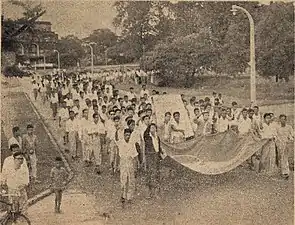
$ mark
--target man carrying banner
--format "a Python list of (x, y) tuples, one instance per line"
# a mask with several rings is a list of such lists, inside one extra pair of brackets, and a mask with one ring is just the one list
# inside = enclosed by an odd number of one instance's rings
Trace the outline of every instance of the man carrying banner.
[(279, 159), (279, 163), (281, 175), (284, 179), (288, 179), (290, 171), (289, 172), (288, 151), (287, 145), (288, 141), (290, 141), (294, 140), (294, 133), (293, 128), (289, 125), (286, 124), (287, 119), (287, 115), (280, 115), (279, 117), (280, 123), (278, 128), (277, 129), (277, 143), (276, 141)]
[(185, 141), (185, 129), (181, 123), (180, 120), (180, 113), (178, 112), (174, 112), (173, 115), (173, 119), (171, 123), (171, 131), (172, 129), (171, 136), (171, 143), (180, 143), (184, 141)]

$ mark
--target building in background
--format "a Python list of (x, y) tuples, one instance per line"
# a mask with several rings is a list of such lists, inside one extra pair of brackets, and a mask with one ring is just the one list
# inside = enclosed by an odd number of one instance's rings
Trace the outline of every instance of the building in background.
[[(54, 55), (53, 48), (54, 50), (58, 41), (58, 34), (52, 31), (51, 22), (47, 21), (36, 21), (31, 25), (30, 25), (18, 35), (14, 37), (10, 43), (12, 43), (8, 50), (15, 52), (16, 58), (16, 64), (23, 66), (28, 66), (38, 68), (51, 67), (54, 65), (46, 63), (46, 57), (52, 57), (53, 53)], [(2, 33), (7, 32), (4, 34), (8, 35), (19, 29), (28, 22), (26, 21), (17, 21), (5, 20), (2, 15)]]

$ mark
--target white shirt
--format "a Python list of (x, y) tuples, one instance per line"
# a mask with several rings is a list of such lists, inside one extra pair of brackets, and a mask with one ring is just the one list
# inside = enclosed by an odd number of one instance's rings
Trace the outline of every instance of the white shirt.
[(262, 122), (262, 117), (260, 113), (258, 115), (254, 114), (253, 117), (253, 119), (259, 126)]
[(277, 129), (277, 135), (279, 140), (283, 142), (287, 142), (289, 140), (294, 140), (294, 132), (292, 126), (286, 124), (285, 127), (283, 127), (280, 125)]
[(15, 137), (11, 137), (8, 141), (8, 144), (9, 150), (12, 144), (17, 144), (21, 150), (22, 148), (22, 138), (19, 136), (17, 140)]
[(68, 119), (66, 122), (65, 127), (66, 132), (77, 132), (78, 130), (78, 120), (76, 119), (70, 120), (72, 119)]
[(58, 116), (62, 119), (60, 120), (67, 120), (69, 118), (69, 114), (68, 109), (64, 108), (60, 108), (58, 112)]
[(120, 139), (122, 140), (118, 141), (119, 154), (120, 158), (120, 163), (121, 165), (122, 161), (124, 162), (129, 159), (131, 158), (135, 158), (138, 154), (138, 152), (136, 150), (134, 143), (129, 141), (130, 142), (126, 142), (125, 139)]
[(217, 131), (220, 132), (226, 132), (224, 131), (228, 130), (229, 125), (230, 123), (228, 119), (227, 118), (223, 119), (223, 117), (219, 117), (221, 118), (218, 118), (217, 123)]
[(58, 96), (56, 92), (52, 97), (51, 95), (51, 103), (58, 103)]
[(130, 92), (126, 95), (128, 95), (128, 99), (130, 99), (130, 100), (134, 98), (136, 98), (136, 94), (134, 92), (132, 93)]
[[(107, 138), (109, 138), (111, 140), (116, 141), (116, 135), (115, 135), (117, 130), (114, 124), (107, 126), (105, 126), (107, 130)], [(121, 140), (122, 140), (124, 135), (122, 130), (120, 128), (118, 131), (118, 139)]]
[(135, 143), (133, 144), (137, 143), (140, 144), (141, 139), (140, 134), (140, 129), (139, 131), (138, 127), (135, 127), (132, 133), (131, 132), (130, 143), (131, 141)]
[(73, 104), (73, 99), (65, 99), (65, 100), (67, 107), (73, 107), (74, 103)]
[(263, 139), (267, 139), (276, 138), (277, 136), (277, 134), (276, 127), (271, 123), (268, 125), (264, 122), (262, 125), (263, 128), (261, 134), (261, 138)]
[(105, 134), (106, 129), (105, 128), (103, 124), (104, 123), (98, 122), (97, 124), (93, 121), (90, 126), (89, 131), (88, 129), (88, 134)]
[(251, 119), (247, 117), (245, 120), (242, 116), (237, 122), (238, 124), (238, 129), (240, 134), (242, 135), (249, 132), (251, 129), (252, 122)]
[(80, 101), (80, 96), (78, 92), (75, 90), (73, 90), (72, 95), (74, 100), (79, 99)]
[(69, 93), (69, 89), (66, 87), (64, 88), (62, 88), (62, 95), (67, 95)]
[(88, 119), (87, 121), (84, 117), (80, 119), (78, 123), (78, 133), (79, 137), (82, 141), (87, 139), (88, 133), (88, 131), (91, 127), (91, 121)]
[(32, 88), (35, 89), (39, 89), (39, 87), (37, 83), (36, 83), (32, 85)]
[(144, 97), (144, 94), (148, 94), (146, 95), (149, 96), (149, 91), (147, 89), (145, 90), (142, 89), (140, 92), (140, 97)]
[(15, 163), (14, 158), (13, 156), (9, 156), (4, 160), (1, 177), (1, 183), (5, 184), (6, 183), (9, 189), (16, 190), (18, 190), (20, 186), (27, 185), (29, 184), (29, 171), (28, 169), (26, 160), (24, 159), (22, 164), (20, 168), (17, 170), (15, 170)]

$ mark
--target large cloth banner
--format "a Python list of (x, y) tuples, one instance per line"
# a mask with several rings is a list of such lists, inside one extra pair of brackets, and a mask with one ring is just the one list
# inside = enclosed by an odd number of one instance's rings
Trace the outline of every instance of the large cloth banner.
[(200, 173), (210, 175), (225, 173), (235, 168), (240, 165), (252, 156), (256, 152), (268, 146), (271, 141), (258, 139), (251, 133), (241, 136), (240, 136), (230, 130), (226, 132), (213, 135), (200, 137), (186, 142), (185, 143), (173, 144), (162, 142), (162, 147), (170, 157), (182, 165)]
[(185, 138), (189, 138), (194, 136), (194, 134), (189, 117), (187, 110), (186, 110), (180, 95), (176, 95), (171, 94), (167, 95), (159, 95), (153, 96), (153, 104), (154, 110), (156, 115), (157, 125), (161, 125), (164, 121), (164, 117), (166, 112), (170, 112), (173, 115), (174, 112), (178, 111), (180, 114), (180, 123), (183, 123), (185, 128)]

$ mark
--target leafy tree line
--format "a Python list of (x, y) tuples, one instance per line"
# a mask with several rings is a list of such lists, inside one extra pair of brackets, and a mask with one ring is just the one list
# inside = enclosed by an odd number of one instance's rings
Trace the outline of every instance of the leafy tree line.
[(143, 67), (153, 69), (160, 70), (161, 74), (169, 84), (178, 83), (186, 86), (192, 84), (191, 79), (200, 68), (209, 68), (218, 73), (225, 73), (231, 75), (236, 75), (240, 72), (244, 72), (248, 66), (250, 46), (249, 41), (249, 22), (245, 14), (240, 11), (234, 16), (230, 10), (233, 4), (241, 6), (248, 10), (253, 17), (255, 25), (256, 67), (259, 74), (265, 76), (275, 76), (279, 78), (287, 78), (293, 74), (294, 68), (293, 62), (294, 54), (294, 12), (292, 3), (272, 3), (268, 5), (260, 5), (254, 2), (180, 2), (173, 4), (169, 2), (129, 2), (121, 1), (114, 4), (117, 10), (117, 15), (114, 21), (114, 25), (122, 28), (122, 39), (132, 44), (132, 49), (135, 55), (142, 57), (140, 61)]
[[(245, 71), (248, 66), (249, 58), (249, 22), (245, 14), (239, 10), (235, 16), (230, 10), (233, 4), (241, 6), (248, 10), (253, 17), (255, 26), (256, 61), (258, 74), (269, 77), (286, 78), (293, 74), (294, 68), (293, 62), (294, 54), (294, 12), (292, 3), (277, 2), (266, 5), (260, 5), (256, 2), (196, 2), (192, 1), (172, 3), (167, 1), (119, 1), (112, 3), (117, 12), (112, 24), (122, 33), (118, 36), (108, 28), (95, 30), (87, 37), (82, 40), (72, 35), (60, 38), (54, 46), (60, 53), (62, 66), (76, 66), (78, 62), (83, 65), (90, 65), (90, 48), (82, 43), (92, 43), (94, 54), (94, 64), (139, 62), (143, 68), (159, 70), (164, 79), (169, 81), (167, 85), (176, 83), (187, 86), (193, 83), (193, 78), (200, 73), (202, 67), (218, 72), (235, 76), (240, 72)], [(24, 7), (24, 14), (21, 20), (25, 20), (43, 10), (42, 5), (26, 1), (11, 0), (11, 2)], [(48, 46), (49, 61), (57, 63), (56, 55), (52, 51), (52, 46)], [(9, 20), (9, 26), (1, 30), (13, 30), (13, 21)]]

